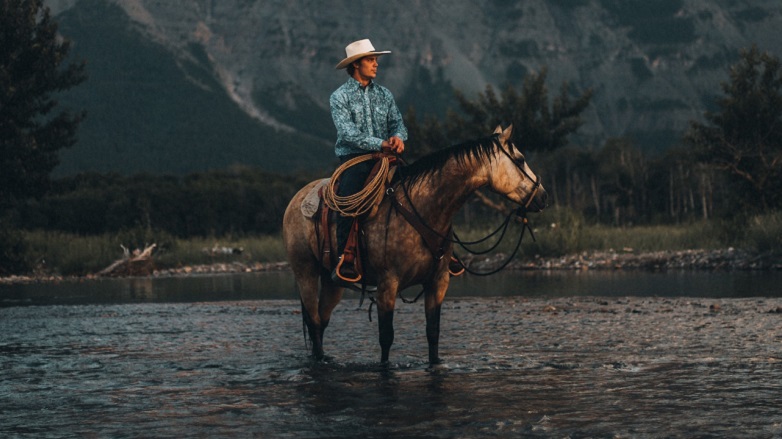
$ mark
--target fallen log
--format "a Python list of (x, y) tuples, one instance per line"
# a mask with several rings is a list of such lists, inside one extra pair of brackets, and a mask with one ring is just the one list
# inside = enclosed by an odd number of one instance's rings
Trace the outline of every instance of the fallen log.
[(98, 276), (110, 277), (121, 276), (142, 276), (151, 275), (155, 268), (153, 257), (152, 257), (156, 244), (153, 243), (145, 248), (143, 251), (137, 250), (131, 253), (123, 246), (125, 256), (109, 265), (98, 273)]

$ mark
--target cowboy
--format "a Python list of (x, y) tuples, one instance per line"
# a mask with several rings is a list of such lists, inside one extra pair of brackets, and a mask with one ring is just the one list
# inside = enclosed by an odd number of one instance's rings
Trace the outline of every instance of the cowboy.
[[(392, 94), (388, 89), (375, 83), (378, 66), (378, 58), (391, 51), (376, 51), (369, 39), (362, 39), (349, 44), (345, 49), (346, 57), (336, 65), (336, 69), (346, 69), (349, 79), (330, 95), (330, 109), (337, 132), (335, 152), (341, 164), (362, 155), (380, 151), (385, 148), (398, 154), (403, 153), (408, 133), (399, 110)], [(365, 161), (345, 169), (341, 175), (337, 195), (344, 198), (361, 190), (373, 166), (373, 161)], [(343, 254), (354, 218), (339, 216), (337, 223), (337, 246), (338, 254)]]

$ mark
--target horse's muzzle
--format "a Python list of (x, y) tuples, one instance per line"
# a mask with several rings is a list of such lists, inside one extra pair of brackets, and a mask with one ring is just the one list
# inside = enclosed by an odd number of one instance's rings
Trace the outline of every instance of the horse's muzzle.
[(548, 206), (547, 201), (548, 195), (545, 189), (541, 186), (540, 186), (532, 199), (531, 199), (526, 208), (526, 212), (539, 212), (543, 210)]

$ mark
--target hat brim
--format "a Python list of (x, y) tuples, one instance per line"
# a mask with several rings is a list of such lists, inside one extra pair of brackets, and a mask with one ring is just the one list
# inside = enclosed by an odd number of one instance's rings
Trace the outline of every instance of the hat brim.
[(336, 69), (343, 69), (356, 60), (368, 56), (373, 55), (377, 56), (391, 53), (391, 51), (371, 51), (367, 52), (358, 54), (345, 58), (341, 62), (337, 64)]

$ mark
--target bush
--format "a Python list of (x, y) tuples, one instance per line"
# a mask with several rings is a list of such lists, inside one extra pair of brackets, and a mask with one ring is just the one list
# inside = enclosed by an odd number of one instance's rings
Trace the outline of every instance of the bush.
[(0, 275), (20, 274), (29, 270), (29, 263), (24, 259), (27, 252), (27, 246), (20, 232), (8, 226), (7, 221), (0, 220)]
[(778, 211), (752, 217), (748, 222), (746, 229), (743, 247), (754, 250), (760, 253), (778, 254), (782, 253), (782, 212)]

